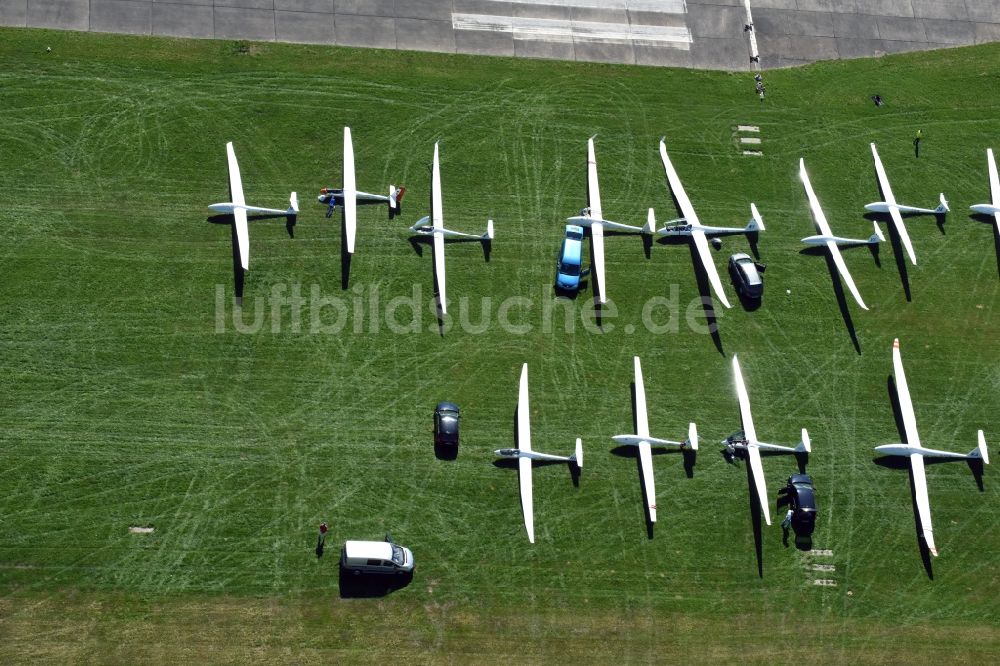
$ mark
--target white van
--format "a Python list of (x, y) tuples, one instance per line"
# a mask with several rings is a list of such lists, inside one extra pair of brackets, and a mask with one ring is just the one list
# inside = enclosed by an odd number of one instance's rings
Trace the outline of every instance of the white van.
[(414, 560), (412, 552), (407, 548), (393, 543), (388, 539), (384, 541), (346, 541), (343, 548), (340, 563), (342, 570), (351, 572), (356, 575), (363, 573), (382, 574), (403, 574), (412, 573), (414, 566)]

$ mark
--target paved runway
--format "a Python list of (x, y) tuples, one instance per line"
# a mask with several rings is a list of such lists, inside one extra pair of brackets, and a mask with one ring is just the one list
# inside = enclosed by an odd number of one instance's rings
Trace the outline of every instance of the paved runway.
[[(749, 63), (745, 0), (0, 0), (0, 25), (180, 37), (282, 41), (444, 52), (716, 69), (747, 70)], [(1000, 0), (750, 0), (762, 68), (779, 67), (826, 59), (849, 58), (994, 41), (1000, 41)]]

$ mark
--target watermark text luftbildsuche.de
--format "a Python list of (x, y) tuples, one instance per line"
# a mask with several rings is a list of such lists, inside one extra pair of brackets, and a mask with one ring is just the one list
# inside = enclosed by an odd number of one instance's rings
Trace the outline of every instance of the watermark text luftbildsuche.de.
[(414, 284), (409, 295), (385, 295), (377, 285), (368, 287), (357, 285), (347, 292), (324, 293), (319, 284), (308, 285), (279, 283), (272, 285), (269, 294), (245, 299), (242, 305), (226, 295), (226, 286), (218, 283), (215, 288), (214, 328), (216, 333), (256, 334), (261, 332), (322, 335), (387, 333), (401, 335), (425, 332), (442, 333), (457, 330), (470, 335), (481, 335), (498, 329), (510, 335), (558, 332), (573, 333), (579, 329), (594, 334), (609, 333), (620, 327), (627, 335), (643, 331), (655, 335), (678, 333), (682, 326), (698, 334), (715, 333), (715, 317), (721, 316), (721, 311), (713, 310), (710, 297), (698, 297), (682, 305), (679, 285), (669, 285), (668, 294), (654, 296), (643, 302), (639, 322), (622, 322), (614, 301), (597, 306), (591, 298), (570, 299), (554, 297), (550, 287), (541, 287), (535, 296), (509, 296), (504, 298), (463, 296), (449, 302), (449, 313), (441, 317), (434, 293), (425, 294), (421, 284)]

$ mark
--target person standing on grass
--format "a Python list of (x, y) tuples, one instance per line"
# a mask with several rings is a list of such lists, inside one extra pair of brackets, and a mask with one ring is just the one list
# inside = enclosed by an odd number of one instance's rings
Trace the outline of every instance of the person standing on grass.
[(787, 547), (788, 543), (789, 531), (792, 521), (794, 513), (792, 508), (789, 508), (784, 519), (781, 524), (782, 532), (783, 530), (783, 544)]
[(316, 549), (316, 554), (317, 558), (321, 558), (324, 552), (325, 538), (328, 531), (328, 526), (326, 522), (322, 522), (319, 527), (319, 534)]
[(919, 158), (919, 154), (920, 144), (922, 137), (922, 129), (917, 129), (913, 143), (914, 147), (915, 155), (916, 158)]

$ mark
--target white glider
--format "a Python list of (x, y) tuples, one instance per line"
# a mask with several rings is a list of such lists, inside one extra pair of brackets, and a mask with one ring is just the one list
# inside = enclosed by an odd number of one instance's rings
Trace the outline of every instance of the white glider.
[(733, 455), (748, 457), (751, 472), (753, 477), (758, 501), (767, 524), (771, 524), (768, 499), (761, 458), (761, 451), (795, 454), (808, 454), (811, 450), (809, 435), (805, 427), (801, 431), (801, 442), (794, 447), (765, 443), (758, 440), (752, 418), (748, 396), (737, 357), (734, 353), (733, 360), (733, 368), (743, 428), (742, 436), (731, 436), (722, 442)]
[[(751, 204), (751, 220), (745, 228), (717, 227), (702, 225), (667, 154), (665, 140), (661, 138), (659, 146), (661, 158), (668, 182), (680, 208), (683, 217), (660, 229), (655, 233), (667, 236), (689, 236), (693, 239), (700, 259), (717, 299), (727, 308), (732, 307), (725, 294), (709, 248), (707, 236), (754, 233), (765, 229), (762, 219), (755, 205)], [(654, 216), (650, 210), (650, 220)]]
[(348, 254), (354, 254), (356, 231), (357, 195), (356, 178), (353, 145), (352, 135), (349, 127), (344, 127), (344, 134), (343, 174), (344, 180), (343, 191), (345, 230)]
[(530, 543), (534, 543), (533, 498), (532, 479), (532, 460), (542, 461), (565, 462), (574, 465), (580, 470), (583, 466), (582, 443), (580, 438), (576, 438), (576, 446), (574, 455), (566, 457), (536, 452), (531, 449), (528, 386), (528, 364), (524, 363), (520, 379), (517, 415), (517, 428), (518, 448), (499, 449), (494, 452), (498, 457), (518, 459), (520, 492), (524, 522)]
[(435, 274), (437, 282), (439, 304), (442, 315), (446, 314), (446, 281), (444, 243), (445, 237), (454, 238), (469, 238), (481, 241), (491, 241), (494, 237), (493, 220), (488, 220), (486, 233), (480, 235), (457, 232), (444, 228), (441, 189), (441, 184), (438, 143), (435, 142), (432, 172), (432, 205), (431, 216), (426, 216), (417, 221), (410, 229), (414, 233), (432, 237)]
[(913, 484), (922, 535), (929, 552), (934, 556), (938, 555), (934, 541), (923, 457), (930, 457), (963, 460), (979, 459), (985, 464), (989, 463), (987, 448), (983, 431), (978, 431), (978, 447), (965, 455), (951, 452), (925, 448), (921, 446), (915, 420), (915, 416), (901, 359), (898, 338), (893, 341), (893, 358), (894, 374), (907, 443), (892, 444), (876, 446), (874, 450), (885, 455), (902, 456), (909, 456), (912, 472)]
[(1000, 232), (1000, 178), (998, 178), (998, 172), (992, 149), (987, 149), (987, 156), (991, 197), (991, 204), (978, 204), (970, 206), (971, 210), (977, 213), (994, 216), (994, 223), (999, 234)]
[(246, 205), (244, 195), (239, 167), (231, 141), (226, 146), (228, 162), (231, 202), (211, 204), (207, 207), (214, 212), (233, 214), (241, 266), (244, 271), (248, 270), (249, 262), (249, 241), (247, 213), (293, 217), (299, 213), (298, 201), (296, 192), (292, 192), (290, 196), (290, 207), (286, 210), (281, 210), (251, 206)]
[(345, 234), (348, 253), (353, 254), (355, 248), (357, 204), (387, 204), (390, 219), (399, 213), (401, 201), (405, 193), (405, 188), (397, 188), (390, 184), (388, 196), (372, 194), (357, 191), (352, 135), (350, 127), (344, 127), (343, 182), (343, 188), (322, 188), (317, 198), (319, 202), (328, 206), (326, 217), (331, 217), (338, 203), (344, 207)]
[(604, 219), (600, 195), (593, 137), (588, 140), (587, 174), (588, 178), (588, 207), (582, 211), (581, 215), (567, 218), (567, 223), (591, 228), (591, 240), (594, 257), (595, 290), (600, 304), (607, 303), (604, 254), (604, 237), (603, 233), (605, 228), (616, 231), (640, 233), (646, 235), (652, 234), (652, 223), (648, 221), (643, 227), (634, 226), (611, 221)]
[(940, 205), (934, 209), (916, 207), (898, 204), (895, 199), (885, 171), (874, 143), (870, 144), (881, 193), (885, 200), (866, 204), (865, 209), (872, 212), (883, 213), (889, 213), (892, 221), (913, 265), (917, 263), (912, 245), (900, 213), (914, 213), (940, 215), (946, 213), (950, 210), (943, 194), (940, 194)]
[(695, 423), (689, 423), (688, 439), (682, 442), (655, 438), (650, 437), (645, 392), (640, 360), (637, 355), (634, 359), (637, 434), (616, 435), (612, 437), (613, 441), (625, 445), (637, 446), (639, 455), (644, 487), (643, 489), (651, 523), (656, 523), (656, 495), (652, 463), (651, 445), (664, 446), (676, 446), (683, 450), (697, 451), (698, 447), (698, 437)]
[(800, 177), (804, 186), (815, 223), (821, 234), (803, 238), (802, 242), (808, 245), (825, 245), (836, 266), (839, 273), (858, 304), (863, 309), (868, 310), (851, 276), (838, 246), (840, 245), (877, 244), (885, 239), (877, 224), (874, 224), (875, 233), (866, 240), (853, 239), (834, 236), (831, 230), (812, 187), (804, 163), (804, 159), (800, 158)]

